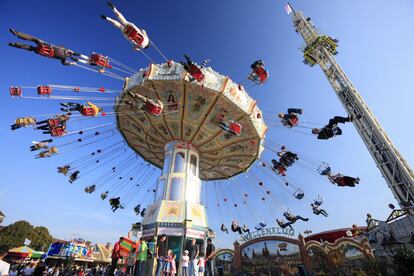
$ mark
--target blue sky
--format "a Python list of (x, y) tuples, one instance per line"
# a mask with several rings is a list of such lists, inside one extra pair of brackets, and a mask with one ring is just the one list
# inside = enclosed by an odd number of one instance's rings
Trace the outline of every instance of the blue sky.
[[(107, 202), (102, 202), (97, 194), (89, 195), (82, 191), (87, 182), (70, 184), (56, 172), (56, 167), (96, 149), (91, 147), (45, 160), (34, 160), (28, 149), (32, 140), (44, 138), (30, 128), (11, 132), (9, 126), (18, 116), (58, 112), (58, 101), (13, 99), (8, 96), (9, 85), (68, 84), (83, 86), (121, 88), (122, 82), (73, 67), (63, 67), (56, 61), (6, 46), (7, 42), (17, 40), (7, 31), (10, 27), (85, 53), (102, 52), (134, 68), (144, 67), (149, 63), (143, 56), (133, 51), (119, 31), (99, 18), (100, 13), (113, 16), (105, 1), (48, 1), (39, 3), (28, 1), (1, 1), (0, 35), (0, 50), (2, 54), (0, 81), (1, 88), (0, 145), (2, 172), (0, 191), (7, 190), (6, 196), (0, 199), (0, 208), (7, 214), (6, 224), (23, 218), (36, 225), (46, 225), (55, 237), (68, 238), (75, 234), (99, 242), (116, 239), (121, 233), (125, 233), (136, 219), (132, 211), (133, 203), (126, 209), (113, 214)], [(283, 9), (285, 2), (277, 1), (121, 1), (114, 2), (128, 19), (146, 30), (167, 57), (179, 61), (185, 52), (197, 60), (212, 59), (211, 66), (217, 71), (238, 80), (244, 78), (252, 61), (263, 58), (272, 76), (265, 86), (247, 86), (247, 90), (258, 102), (269, 125), (275, 121), (276, 113), (290, 107), (302, 107), (305, 111), (303, 120), (324, 123), (332, 116), (346, 114), (319, 68), (310, 68), (302, 64), (301, 48), (304, 42), (294, 31), (291, 21)], [(320, 193), (326, 200), (324, 206), (330, 215), (328, 218), (313, 216), (308, 202), (296, 200), (276, 181), (255, 168), (247, 176), (241, 176), (227, 183), (219, 183), (219, 197), (215, 196), (214, 187), (208, 183), (204, 197), (207, 204), (211, 226), (216, 229), (221, 222), (229, 223), (233, 218), (253, 226), (252, 217), (265, 216), (271, 225), (282, 212), (276, 206), (289, 206), (292, 211), (311, 217), (308, 223), (298, 222), (296, 231), (310, 229), (314, 232), (364, 223), (366, 213), (370, 212), (377, 218), (385, 218), (389, 212), (387, 205), (395, 202), (384, 180), (352, 125), (344, 125), (342, 136), (328, 141), (318, 141), (313, 137), (273, 126), (268, 132), (266, 137), (312, 158), (329, 162), (335, 170), (361, 178), (361, 184), (356, 188), (338, 188), (305, 171), (299, 166), (292, 167), (289, 174), (299, 186), (304, 187), (307, 199)], [(408, 126), (412, 117), (411, 104), (414, 99), (411, 82), (414, 60), (412, 49), (414, 38), (412, 34), (414, 3), (408, 0), (388, 1), (331, 1), (316, 0), (312, 1), (291, 1), (292, 5), (311, 17), (320, 32), (339, 39), (339, 54), (336, 58), (368, 104), (379, 121), (410, 165), (414, 163), (413, 130)], [(241, 202), (241, 189), (249, 193), (249, 208), (215, 208), (217, 201), (229, 196), (235, 202)], [(278, 200), (260, 201), (262, 195), (254, 175), (263, 180)], [(237, 236), (219, 234), (216, 243), (221, 247), (230, 246)], [(142, 191), (135, 196), (136, 201), (143, 201), (148, 193)], [(147, 52), (158, 62), (163, 60), (151, 49)], [(76, 121), (70, 126), (74, 129), (81, 129), (85, 124)], [(267, 150), (262, 157), (269, 161), (273, 154)], [(111, 145), (102, 141), (102, 147)]]

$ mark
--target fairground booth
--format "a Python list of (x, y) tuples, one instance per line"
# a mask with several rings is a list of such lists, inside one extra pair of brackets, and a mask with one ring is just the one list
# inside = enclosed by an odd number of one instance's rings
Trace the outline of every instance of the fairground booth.
[(84, 266), (89, 263), (93, 263), (94, 260), (90, 244), (81, 239), (76, 239), (69, 241), (57, 240), (50, 245), (45, 261), (47, 265), (57, 266), (63, 263), (71, 263)]
[(5, 260), (9, 262), (19, 262), (17, 263), (26, 262), (32, 260), (37, 260), (43, 257), (44, 257), (45, 253), (40, 251), (37, 251), (27, 246), (22, 246), (14, 248), (13, 248), (8, 251)]

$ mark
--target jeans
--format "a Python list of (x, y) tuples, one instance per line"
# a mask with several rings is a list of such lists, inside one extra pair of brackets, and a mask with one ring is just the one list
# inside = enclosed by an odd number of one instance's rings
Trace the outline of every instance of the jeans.
[(137, 276), (141, 276), (145, 275), (145, 265), (146, 261), (144, 261), (138, 260), (136, 263), (135, 274), (133, 275)]
[(163, 257), (159, 257), (157, 260), (157, 265), (156, 274), (154, 275), (159, 276), (163, 275), (162, 274), (162, 272), (164, 264), (164, 259)]
[(188, 273), (187, 268), (189, 267), (184, 267), (183, 265), (182, 270), (182, 274), (180, 275), (184, 276), (188, 276)]
[(335, 125), (339, 123), (345, 124), (346, 122), (350, 122), (349, 118), (348, 117), (344, 117), (336, 116), (335, 117), (329, 120), (329, 124), (325, 127), (331, 128)]
[(309, 219), (308, 218), (304, 218), (301, 216), (297, 215), (295, 221), (299, 219), (303, 221), (308, 221)]
[(188, 276), (197, 276), (198, 274), (198, 270), (197, 259), (193, 260), (190, 260), (188, 270)]
[(128, 265), (127, 267), (126, 274), (129, 275), (134, 275), (134, 266), (132, 266)]
[(208, 260), (206, 263), (206, 276), (214, 276), (214, 260)]

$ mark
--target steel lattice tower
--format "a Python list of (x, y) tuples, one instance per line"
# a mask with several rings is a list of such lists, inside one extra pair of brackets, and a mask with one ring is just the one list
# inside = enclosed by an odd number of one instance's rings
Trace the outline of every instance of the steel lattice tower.
[(361, 114), (362, 118), (358, 120), (353, 120), (353, 123), (371, 155), (376, 163), (387, 183), (401, 207), (414, 202), (414, 173), (402, 156), (395, 147), (355, 87), (346, 75), (334, 58), (336, 51), (336, 45), (337, 41), (327, 36), (320, 35), (310, 19), (305, 17), (303, 13), (299, 11), (294, 11), (289, 4), (286, 8), (288, 12), (291, 12), (293, 23), (297, 33), (301, 35), (306, 42), (306, 46), (304, 50), (304, 63), (311, 66), (318, 64), (327, 78), (347, 113), (351, 115)]

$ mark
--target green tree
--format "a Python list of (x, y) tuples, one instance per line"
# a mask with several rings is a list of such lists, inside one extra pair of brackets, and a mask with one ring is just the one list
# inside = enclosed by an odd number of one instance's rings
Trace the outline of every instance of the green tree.
[(18, 221), (5, 227), (0, 230), (0, 250), (7, 251), (12, 248), (22, 246), (24, 242), (25, 238), (27, 238), (32, 241), (30, 247), (36, 250), (47, 250), (49, 246), (53, 239), (49, 232), (47, 228), (42, 226), (35, 227), (26, 221)]
[(414, 251), (412, 250), (407, 250), (409, 251), (404, 250), (400, 250), (395, 254), (394, 259), (394, 261), (396, 264), (401, 274), (399, 275), (413, 275), (414, 271)]

